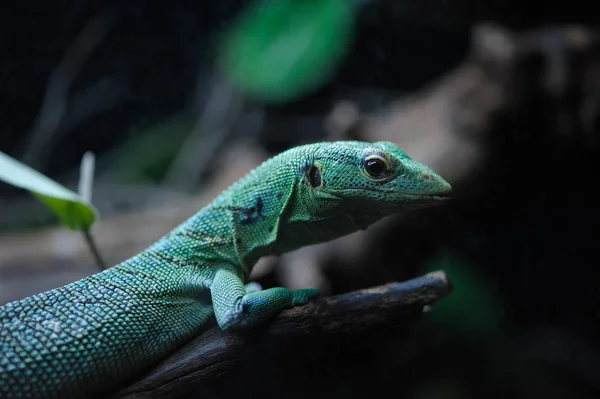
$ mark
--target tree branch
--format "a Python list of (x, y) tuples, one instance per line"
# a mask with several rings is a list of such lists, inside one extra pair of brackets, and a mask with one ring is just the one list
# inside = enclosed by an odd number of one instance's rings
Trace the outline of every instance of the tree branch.
[[(391, 328), (404, 330), (420, 317), (424, 308), (450, 293), (451, 287), (444, 272), (436, 272), (401, 283), (394, 283), (321, 299), (303, 306), (284, 311), (270, 322), (247, 333), (225, 333), (215, 326), (204, 332), (115, 396), (117, 398), (154, 398), (195, 397), (204, 385), (220, 378), (224, 373), (232, 371), (246, 360), (250, 359), (249, 367), (264, 371), (265, 367), (278, 368), (282, 358), (294, 359), (294, 363), (301, 363), (306, 359), (327, 356), (328, 343), (346, 337), (358, 338), (369, 334), (369, 339)], [(236, 384), (244, 384), (236, 378)], [(319, 372), (312, 368), (311, 373)]]

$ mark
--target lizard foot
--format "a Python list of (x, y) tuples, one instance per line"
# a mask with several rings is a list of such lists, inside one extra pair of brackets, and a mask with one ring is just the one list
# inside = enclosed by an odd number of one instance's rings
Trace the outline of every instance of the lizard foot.
[(318, 289), (314, 288), (305, 288), (307, 289), (302, 289), (290, 290), (289, 292), (291, 296), (292, 300), (292, 305), (294, 306), (303, 305), (307, 303), (311, 299), (318, 297), (320, 293)]

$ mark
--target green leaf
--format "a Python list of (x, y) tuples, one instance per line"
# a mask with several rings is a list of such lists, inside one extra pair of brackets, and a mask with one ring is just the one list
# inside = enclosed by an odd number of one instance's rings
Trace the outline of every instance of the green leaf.
[(156, 121), (144, 126), (136, 127), (131, 135), (114, 153), (114, 160), (111, 167), (118, 173), (118, 178), (128, 182), (146, 182), (159, 183), (164, 177), (184, 142), (197, 121), (181, 113)]
[(498, 333), (504, 322), (504, 310), (500, 299), (487, 279), (474, 268), (463, 261), (459, 255), (451, 251), (443, 250), (426, 267), (426, 271), (444, 270), (453, 287), (452, 294), (441, 300), (432, 308), (431, 315), (435, 319), (452, 325), (456, 328), (470, 333), (491, 334)]
[(90, 204), (85, 203), (81, 197), (75, 193), (26, 165), (14, 159), (0, 151), (0, 180), (12, 185), (29, 191), (50, 209), (64, 225), (73, 230), (81, 231), (89, 229), (96, 218), (97, 210)]
[(242, 12), (240, 17), (227, 34), (221, 48), (221, 66), (232, 82), (248, 95), (266, 102), (282, 102), (289, 101), (316, 89), (325, 82), (346, 52), (350, 43), (353, 25), (353, 1), (347, 0), (257, 0)]

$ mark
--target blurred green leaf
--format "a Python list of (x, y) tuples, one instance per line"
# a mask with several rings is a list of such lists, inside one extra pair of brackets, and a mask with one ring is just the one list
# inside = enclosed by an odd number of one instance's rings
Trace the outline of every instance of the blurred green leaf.
[(443, 251), (434, 259), (427, 264), (425, 272), (443, 270), (447, 275), (453, 287), (452, 293), (434, 306), (431, 312), (432, 318), (449, 324), (457, 328), (473, 333), (497, 333), (502, 323), (504, 312), (501, 302), (486, 278), (465, 262), (456, 254), (449, 251)]
[(134, 128), (130, 136), (114, 153), (114, 157), (110, 167), (115, 170), (119, 178), (127, 182), (160, 183), (197, 121), (182, 113), (141, 126)]
[(221, 49), (221, 64), (231, 81), (248, 95), (266, 102), (279, 102), (290, 101), (317, 88), (326, 81), (348, 48), (352, 34), (353, 20), (353, 0), (257, 0), (245, 9), (238, 20), (227, 33)]
[(73, 230), (81, 231), (89, 229), (96, 218), (96, 211), (93, 206), (84, 202), (80, 196), (26, 165), (1, 152), (0, 153), (0, 180), (12, 185), (29, 191), (50, 209), (64, 225)]

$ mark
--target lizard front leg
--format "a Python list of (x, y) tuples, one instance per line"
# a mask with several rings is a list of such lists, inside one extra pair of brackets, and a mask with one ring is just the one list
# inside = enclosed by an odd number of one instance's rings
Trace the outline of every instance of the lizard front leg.
[(210, 287), (214, 312), (217, 322), (221, 329), (240, 328), (255, 325), (275, 315), (284, 309), (307, 303), (309, 299), (319, 296), (319, 291), (313, 288), (292, 290), (280, 287), (254, 292), (246, 293), (246, 289), (240, 277), (230, 268), (221, 268), (216, 272)]

